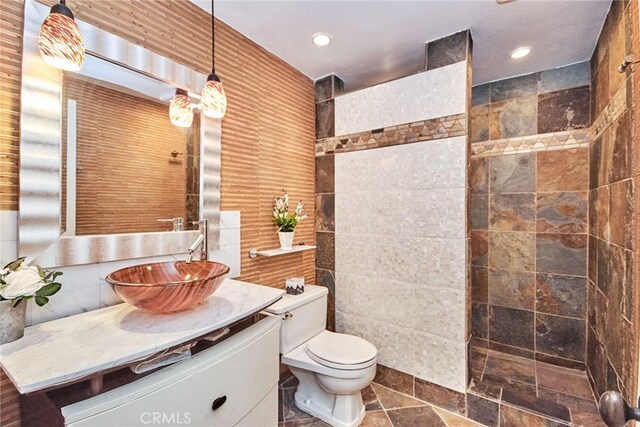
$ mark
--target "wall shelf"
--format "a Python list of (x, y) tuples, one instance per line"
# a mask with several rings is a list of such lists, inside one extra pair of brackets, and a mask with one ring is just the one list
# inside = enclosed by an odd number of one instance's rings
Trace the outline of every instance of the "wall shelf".
[(279, 248), (266, 250), (251, 249), (249, 252), (249, 257), (253, 259), (259, 256), (270, 257), (285, 255), (299, 252), (312, 250), (316, 248), (316, 246), (308, 245), (294, 245), (292, 250), (283, 250)]

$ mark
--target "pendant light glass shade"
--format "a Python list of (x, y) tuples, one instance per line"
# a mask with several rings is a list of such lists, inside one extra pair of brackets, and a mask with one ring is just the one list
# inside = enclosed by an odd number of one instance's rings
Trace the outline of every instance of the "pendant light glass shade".
[(226, 113), (227, 103), (227, 98), (220, 78), (216, 75), (215, 70), (215, 5), (214, 0), (211, 0), (211, 43), (212, 51), (211, 55), (212, 65), (212, 71), (208, 77), (201, 94), (201, 106), (204, 115), (213, 118), (222, 119)]
[(183, 127), (191, 127), (193, 120), (193, 116), (192, 105), (188, 95), (184, 90), (177, 89), (175, 95), (170, 102), (169, 113), (171, 123), (176, 126)]
[(85, 53), (85, 49), (81, 33), (75, 21), (71, 10), (65, 5), (64, 1), (53, 6), (50, 13), (41, 26), (38, 39), (38, 44), (40, 53), (44, 61), (51, 66), (61, 69), (71, 71), (76, 71), (80, 69), (84, 63)]
[(227, 98), (222, 83), (215, 73), (209, 74), (209, 76), (201, 94), (201, 103), (203, 112), (206, 116), (214, 118), (221, 118), (225, 116), (227, 105)]

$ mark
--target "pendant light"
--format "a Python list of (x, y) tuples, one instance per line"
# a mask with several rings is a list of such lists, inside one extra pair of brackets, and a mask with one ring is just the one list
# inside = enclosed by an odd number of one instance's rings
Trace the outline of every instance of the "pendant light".
[(55, 5), (51, 8), (50, 13), (43, 23), (39, 31), (38, 44), (41, 56), (46, 63), (54, 67), (70, 71), (77, 71), (82, 67), (85, 55), (85, 50), (84, 45), (80, 31), (74, 19), (73, 13), (66, 5), (64, 0), (60, 0), (60, 3)]
[(201, 103), (203, 112), (206, 116), (214, 118), (222, 118), (225, 114), (227, 106), (227, 101), (225, 92), (220, 79), (215, 72), (215, 48), (214, 25), (214, 0), (211, 0), (211, 20), (212, 42), (212, 71), (208, 78), (201, 95)]
[(181, 127), (191, 127), (193, 120), (193, 116), (192, 105), (187, 92), (181, 89), (177, 89), (175, 94), (170, 103), (169, 114), (171, 122), (173, 125)]

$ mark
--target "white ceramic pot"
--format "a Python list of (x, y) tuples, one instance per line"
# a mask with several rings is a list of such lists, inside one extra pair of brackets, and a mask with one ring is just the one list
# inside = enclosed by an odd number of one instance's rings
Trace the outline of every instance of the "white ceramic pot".
[(294, 232), (285, 232), (279, 231), (278, 234), (280, 242), (280, 249), (289, 251), (293, 249)]
[(9, 300), (0, 301), (0, 344), (8, 343), (16, 340), (20, 338), (24, 335), (26, 301), (22, 301), (16, 308), (12, 307), (13, 302)]

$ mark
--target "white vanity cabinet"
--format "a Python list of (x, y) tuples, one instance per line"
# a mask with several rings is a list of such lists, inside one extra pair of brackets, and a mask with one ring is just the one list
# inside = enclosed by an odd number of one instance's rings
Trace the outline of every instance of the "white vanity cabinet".
[(182, 425), (199, 427), (220, 426), (277, 426), (278, 416), (279, 336), (280, 318), (267, 317), (218, 344), (193, 356), (189, 359), (158, 371), (134, 382), (86, 400), (61, 408), (65, 426), (85, 426), (96, 427), (165, 425), (174, 426)]

